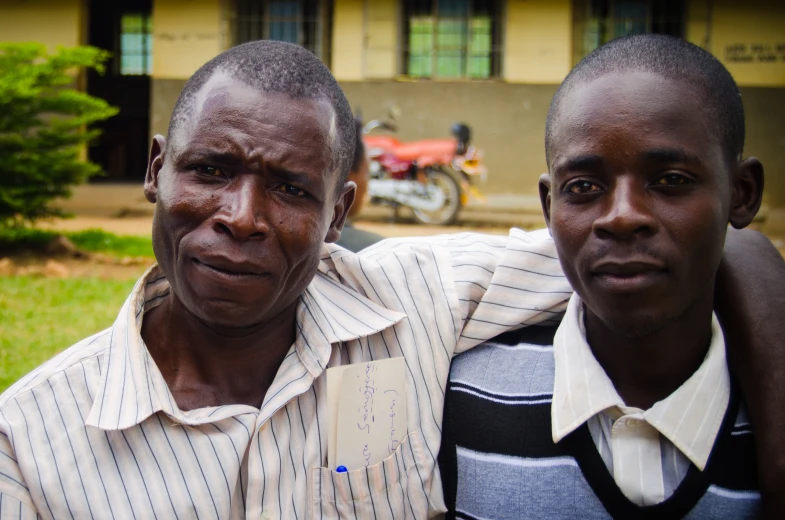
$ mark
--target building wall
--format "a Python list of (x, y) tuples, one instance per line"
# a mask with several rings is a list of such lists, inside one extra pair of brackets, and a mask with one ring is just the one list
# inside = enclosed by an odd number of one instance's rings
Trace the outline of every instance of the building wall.
[(333, 27), (338, 30), (333, 30), (332, 53), (332, 72), (336, 78), (352, 81), (359, 81), (364, 79), (363, 63), (364, 59), (364, 0), (337, 0), (334, 5), (333, 20)]
[(785, 87), (785, 0), (747, 0), (743, 2), (732, 0), (714, 0), (713, 5), (711, 29), (708, 49), (721, 60), (741, 86), (772, 87)]
[(504, 61), (503, 76), (506, 81), (519, 83), (542, 84), (559, 84), (569, 72), (572, 66), (572, 0), (507, 0), (504, 38)]
[[(764, 201), (771, 207), (785, 208), (785, 88), (741, 87), (742, 98), (744, 103), (746, 124), (745, 156), (756, 156), (763, 162), (765, 173), (765, 186)], [(785, 218), (782, 223), (785, 233)]]
[(219, 0), (154, 0), (153, 15), (154, 50), (151, 82), (150, 135), (165, 134), (171, 112), (180, 91), (189, 77), (202, 65), (221, 52), (226, 46), (227, 37), (225, 23), (224, 4)]
[(399, 17), (398, 4), (397, 0), (364, 0), (364, 29), (363, 34), (364, 42), (363, 79), (388, 79), (394, 77), (398, 70), (398, 55), (399, 37), (397, 21)]
[(85, 42), (85, 24), (83, 4), (81, 0), (3, 0), (0, 4), (0, 41), (21, 42), (33, 41), (45, 43), (51, 51), (58, 46), (73, 47)]
[[(742, 2), (731, 0), (690, 0), (688, 13), (687, 39), (709, 50), (727, 67), (740, 87), (745, 108), (746, 132), (745, 155), (756, 156), (762, 160), (766, 173), (765, 201), (771, 208), (785, 208), (785, 2), (778, 0), (749, 0)], [(785, 232), (785, 218), (782, 225)]]
[(204, 63), (221, 52), (224, 46), (222, 30), (222, 7), (219, 0), (155, 0), (153, 10), (154, 54), (152, 75), (154, 79), (187, 79)]
[(341, 82), (352, 107), (361, 109), (366, 118), (385, 117), (390, 106), (399, 106), (402, 115), (398, 122), (399, 136), (409, 139), (448, 137), (451, 125), (458, 121), (468, 123), (472, 130), (472, 142), (484, 150), (489, 172), (488, 183), (484, 191), (491, 193), (536, 194), (538, 176), (546, 170), (543, 148), (544, 125), (549, 103), (557, 85), (533, 85), (498, 82), (460, 82), (456, 83), (428, 82)]
[[(487, 193), (535, 193), (537, 177), (546, 168), (542, 143), (545, 117), (551, 96), (572, 65), (573, 3), (569, 0), (507, 0), (505, 12), (503, 78), (486, 81), (411, 81), (398, 77), (399, 4), (397, 0), (334, 0), (332, 68), (354, 108), (361, 108), (366, 118), (384, 116), (392, 105), (401, 108), (400, 134), (401, 139), (446, 136), (453, 121), (463, 121), (473, 126), (475, 143), (485, 149), (490, 172)], [(747, 154), (761, 157), (767, 172), (766, 200), (772, 207), (785, 207), (785, 30), (785, 2), (774, 0), (689, 0), (686, 38), (711, 50), (731, 71), (741, 87), (747, 115)], [(154, 66), (152, 82), (151, 133), (165, 133), (174, 102), (188, 77), (202, 64), (220, 52), (229, 42), (225, 8), (228, 0), (154, 0)], [(7, 41), (38, 40), (52, 47), (59, 45), (72, 46), (84, 42), (84, 3), (80, 0), (5, 0), (0, 3), (0, 39)]]

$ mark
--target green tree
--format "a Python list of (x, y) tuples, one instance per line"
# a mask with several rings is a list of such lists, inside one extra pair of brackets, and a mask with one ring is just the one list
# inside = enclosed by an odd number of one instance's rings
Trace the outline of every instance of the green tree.
[(81, 155), (84, 145), (97, 136), (98, 130), (88, 129), (88, 125), (109, 118), (119, 111), (105, 101), (74, 89), (78, 71), (87, 67), (102, 72), (110, 53), (93, 47), (59, 48), (54, 54), (48, 54), (44, 45), (36, 43), (0, 43), (0, 227), (21, 226), (42, 218), (62, 215), (61, 211), (51, 205), (55, 198), (69, 196), (72, 187), (101, 172), (100, 166), (83, 159)]

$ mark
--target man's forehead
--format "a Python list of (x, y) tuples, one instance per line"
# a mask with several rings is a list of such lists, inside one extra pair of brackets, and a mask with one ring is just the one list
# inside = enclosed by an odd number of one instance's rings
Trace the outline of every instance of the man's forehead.
[(330, 117), (334, 118), (334, 110), (328, 100), (322, 97), (310, 98), (294, 97), (284, 92), (266, 91), (255, 88), (241, 81), (222, 71), (218, 71), (197, 91), (192, 104), (192, 111), (195, 120), (199, 120), (198, 116), (207, 110), (229, 107), (241, 108), (245, 110), (261, 112), (272, 108), (276, 114), (284, 108), (322, 118)]
[(578, 81), (559, 101), (558, 115), (552, 123), (552, 147), (570, 144), (576, 134), (591, 135), (595, 130), (602, 129), (608, 130), (614, 127), (629, 128), (631, 124), (641, 125), (642, 132), (647, 124), (675, 125), (687, 120), (701, 124), (705, 119), (705, 113), (700, 103), (701, 95), (686, 83), (645, 71), (633, 71), (607, 74), (584, 81)]
[(321, 134), (323, 141), (325, 135), (330, 142), (336, 139), (336, 117), (334, 109), (326, 98), (295, 98), (286, 93), (280, 92), (258, 90), (220, 70), (214, 73), (194, 95), (189, 108), (187, 120), (178, 129), (177, 141), (188, 141), (196, 135), (204, 133), (217, 125), (232, 126), (238, 117), (251, 116), (266, 120), (283, 131), (287, 131), (310, 134), (314, 139)]
[(677, 106), (700, 111), (707, 101), (705, 89), (688, 78), (680, 78), (645, 70), (631, 70), (609, 72), (596, 77), (577, 81), (573, 87), (567, 92), (562, 101), (573, 109), (585, 111), (595, 108), (625, 110), (624, 114), (634, 112), (644, 114), (648, 113), (653, 114), (659, 113), (662, 109)]

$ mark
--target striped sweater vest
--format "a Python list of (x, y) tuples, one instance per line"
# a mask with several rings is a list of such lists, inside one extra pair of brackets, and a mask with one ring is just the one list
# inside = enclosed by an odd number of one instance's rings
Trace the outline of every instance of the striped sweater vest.
[(552, 441), (550, 410), (554, 381), (553, 339), (557, 327), (531, 327), (503, 334), (455, 358), (452, 365), (445, 403), (442, 445), (439, 460), (449, 512), (446, 518), (472, 518), (547, 519), (575, 518), (583, 520), (613, 518), (620, 519), (734, 519), (757, 518), (760, 508), (752, 432), (740, 405), (736, 389), (732, 387), (730, 404), (707, 465), (703, 473), (693, 465), (673, 495), (658, 505), (642, 507), (632, 503), (623, 495), (604, 463), (585, 424), (557, 444)]

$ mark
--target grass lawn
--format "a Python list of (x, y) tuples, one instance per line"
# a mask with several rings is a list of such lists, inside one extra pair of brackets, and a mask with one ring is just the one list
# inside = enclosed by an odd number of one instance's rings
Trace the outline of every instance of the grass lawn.
[(88, 278), (53, 279), (22, 276), (0, 277), (0, 391), (4, 390), (14, 382), (34, 368), (76, 342), (111, 325), (134, 284), (135, 280), (104, 280)]
[[(28, 372), (79, 340), (108, 327), (112, 324), (135, 282), (126, 275), (122, 279), (76, 278), (48, 278), (29, 276), (0, 276), (0, 392)], [(119, 257), (153, 257), (151, 237), (119, 236), (100, 230), (87, 231), (64, 233), (79, 249)], [(0, 230), (0, 254), (20, 250), (39, 251), (58, 233), (34, 229), (9, 230)]]
[(142, 257), (153, 257), (152, 242), (150, 236), (120, 236), (98, 229), (90, 229), (82, 231), (57, 233), (59, 232), (30, 228), (20, 229), (0, 229), (0, 254), (6, 252), (12, 252), (19, 249), (42, 250), (51, 239), (59, 234), (65, 235), (78, 249), (90, 252), (99, 252), (119, 256)]

